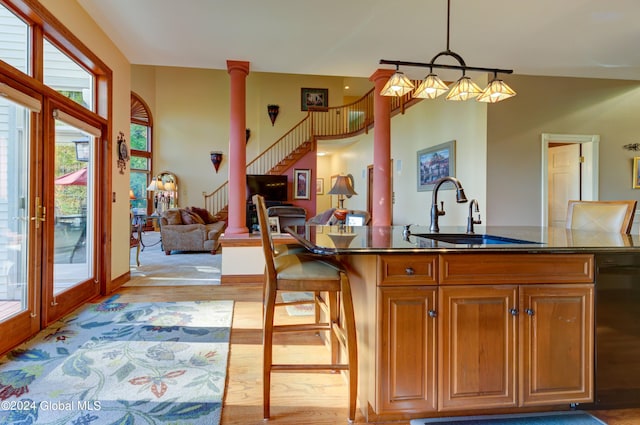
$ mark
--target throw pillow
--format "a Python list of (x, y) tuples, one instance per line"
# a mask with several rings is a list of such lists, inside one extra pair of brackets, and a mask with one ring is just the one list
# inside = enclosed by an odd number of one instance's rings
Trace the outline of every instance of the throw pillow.
[(194, 207), (188, 207), (187, 210), (198, 215), (203, 221), (204, 224), (207, 224), (215, 222), (210, 220), (213, 218), (210, 213), (206, 209), (193, 206)]
[(165, 211), (163, 215), (169, 225), (179, 225), (183, 224), (182, 221), (181, 214), (179, 209), (170, 209), (166, 211)]
[(181, 209), (180, 212), (183, 224), (205, 224), (201, 217), (200, 216), (193, 212), (189, 211), (185, 209)]

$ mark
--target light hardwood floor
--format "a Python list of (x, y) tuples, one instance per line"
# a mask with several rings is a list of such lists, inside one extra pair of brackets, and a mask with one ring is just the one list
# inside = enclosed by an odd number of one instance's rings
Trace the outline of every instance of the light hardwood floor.
[[(235, 300), (235, 306), (231, 337), (229, 369), (221, 425), (240, 425), (265, 424), (262, 419), (261, 338), (261, 286), (246, 286), (124, 287), (117, 292), (122, 302), (178, 301), (224, 299)], [(287, 425), (340, 424), (347, 423), (347, 393), (346, 382), (340, 374), (283, 373), (274, 375), (272, 390), (272, 419), (266, 423)], [(315, 358), (327, 360), (328, 352), (316, 336), (288, 335), (278, 335), (274, 352), (275, 358), (286, 362), (296, 358), (311, 361)], [(628, 409), (591, 412), (610, 425), (640, 425), (640, 409)], [(283, 311), (277, 316), (278, 320), (292, 322), (305, 319), (290, 317)], [(354, 423), (366, 423), (359, 412)], [(409, 421), (400, 421), (393, 424), (408, 425)]]

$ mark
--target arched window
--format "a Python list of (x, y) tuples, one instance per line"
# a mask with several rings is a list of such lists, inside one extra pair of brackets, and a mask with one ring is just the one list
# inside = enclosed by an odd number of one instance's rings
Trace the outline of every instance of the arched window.
[(142, 214), (146, 214), (150, 212), (150, 206), (148, 202), (148, 195), (146, 190), (151, 180), (152, 150), (152, 120), (151, 113), (147, 105), (140, 96), (132, 92), (131, 95), (131, 123), (130, 127), (131, 149), (131, 160), (130, 187), (133, 197), (131, 204), (134, 213)]

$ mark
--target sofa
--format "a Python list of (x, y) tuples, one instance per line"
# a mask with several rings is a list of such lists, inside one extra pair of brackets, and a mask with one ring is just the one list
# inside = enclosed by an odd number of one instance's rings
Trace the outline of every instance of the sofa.
[(219, 246), (219, 238), (226, 226), (225, 221), (219, 220), (205, 209), (194, 207), (189, 207), (185, 208), (175, 208), (164, 211), (160, 218), (160, 230), (163, 249), (166, 255), (170, 255), (172, 251), (209, 251), (214, 255)]

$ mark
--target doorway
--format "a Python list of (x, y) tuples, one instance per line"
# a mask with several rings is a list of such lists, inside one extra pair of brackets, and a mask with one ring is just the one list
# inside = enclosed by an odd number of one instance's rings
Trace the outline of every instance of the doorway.
[(541, 203), (542, 207), (541, 216), (542, 226), (564, 225), (566, 217), (566, 206), (569, 199), (598, 200), (598, 159), (599, 135), (579, 135), (543, 133), (542, 138)]

